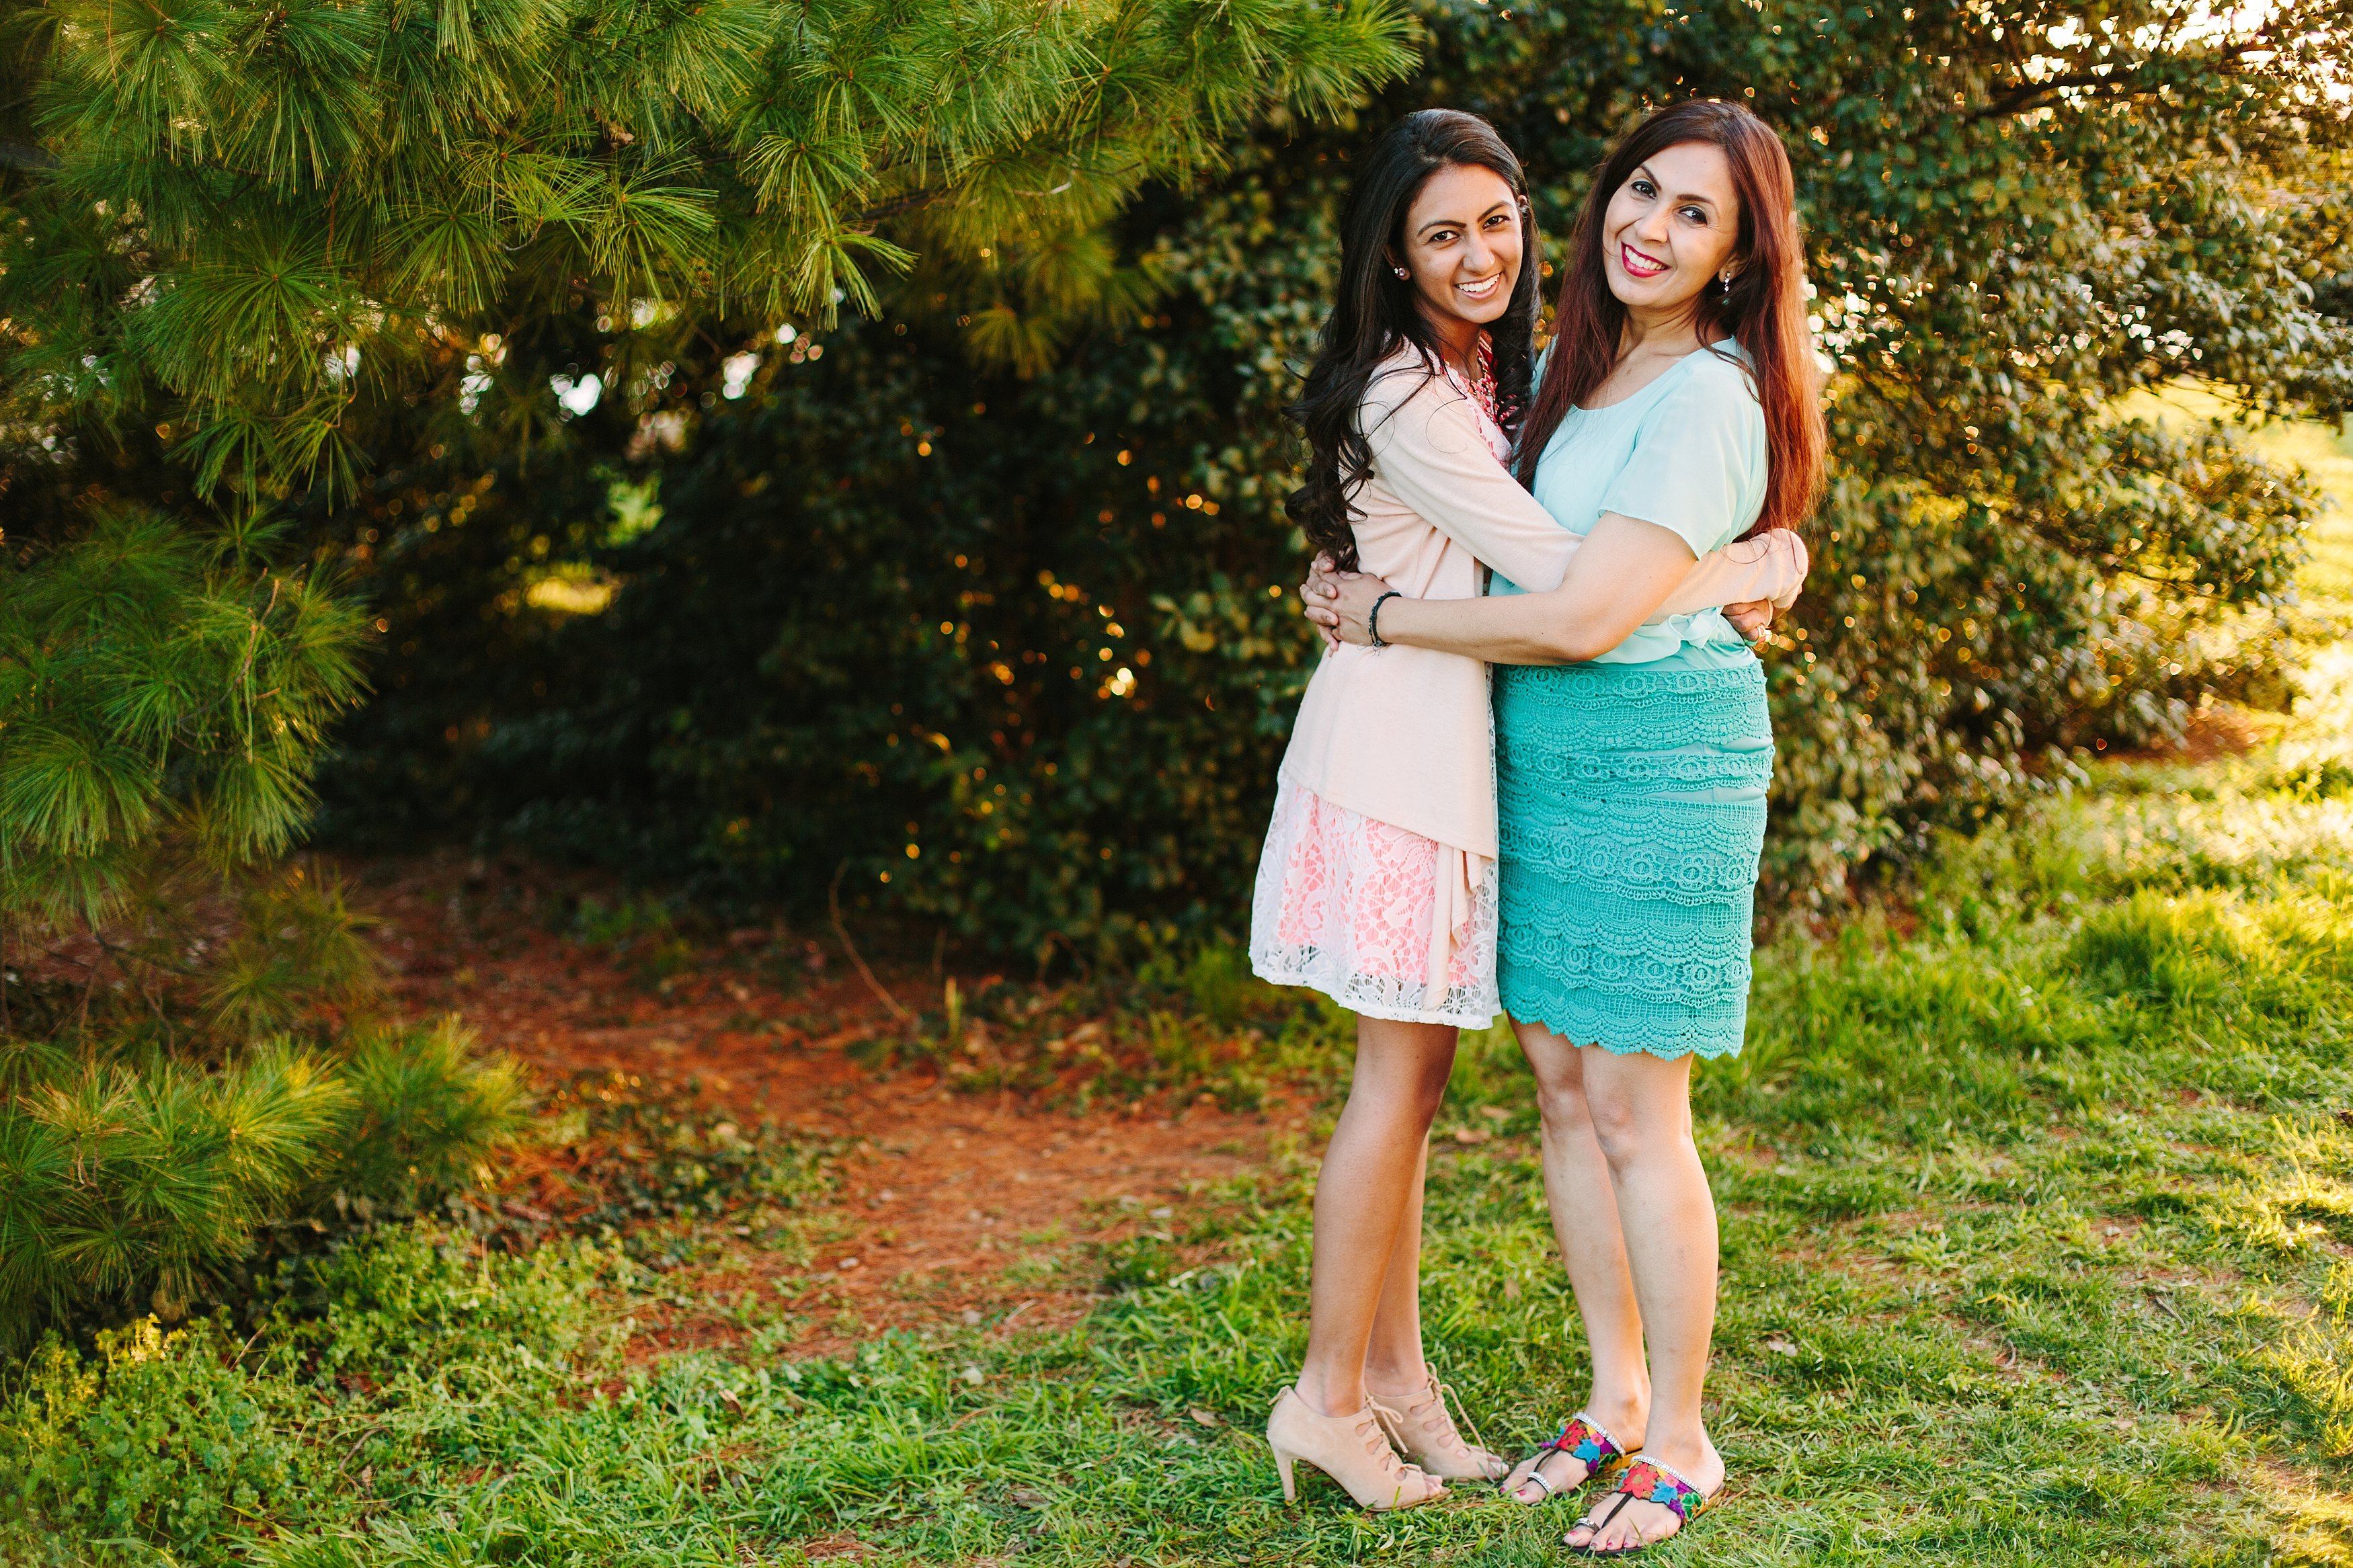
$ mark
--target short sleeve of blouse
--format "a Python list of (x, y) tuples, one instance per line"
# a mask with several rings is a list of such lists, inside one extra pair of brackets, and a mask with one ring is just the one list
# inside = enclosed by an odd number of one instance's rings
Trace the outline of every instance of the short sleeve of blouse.
[(1599, 510), (1664, 527), (1684, 540), (1696, 558), (1721, 547), (1746, 531), (1761, 513), (1766, 446), (1763, 411), (1741, 367), (1715, 359), (1702, 362), (1642, 419), (1630, 457), (1603, 493)]

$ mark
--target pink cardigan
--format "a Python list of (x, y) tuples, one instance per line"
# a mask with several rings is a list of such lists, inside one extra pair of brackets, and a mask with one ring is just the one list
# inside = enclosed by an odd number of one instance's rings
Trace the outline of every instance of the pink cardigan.
[[(1534, 593), (1556, 588), (1582, 539), (1563, 528), (1511, 477), (1488, 443), (1489, 423), (1449, 376), (1425, 374), (1418, 352), (1409, 346), (1388, 362), (1368, 390), (1359, 420), (1375, 458), (1372, 474), (1355, 497), (1359, 563), (1405, 595), (1424, 598), (1467, 598), (1481, 595), (1482, 562)], [(1307, 687), (1281, 770), (1282, 777), (1346, 810), (1419, 834), (1472, 858), (1491, 859), (1497, 851), (1492, 724), (1486, 665), (1458, 655), (1408, 647), (1328, 648)], [(1753, 599), (1792, 604), (1808, 568), (1806, 548), (1789, 531), (1778, 531), (1702, 557), (1659, 613), (1682, 613)]]

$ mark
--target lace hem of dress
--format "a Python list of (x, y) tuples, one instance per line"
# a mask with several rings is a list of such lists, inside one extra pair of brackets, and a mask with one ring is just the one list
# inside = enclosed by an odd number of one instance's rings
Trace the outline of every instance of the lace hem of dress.
[(1539, 986), (1540, 995), (1504, 997), (1506, 1007), (1516, 1021), (1535, 1023), (1574, 1046), (1599, 1047), (1618, 1056), (1643, 1054), (1671, 1060), (1691, 1055), (1706, 1060), (1739, 1054), (1746, 1027), (1745, 999), (1736, 1017), (1693, 1018), (1678, 1007), (1670, 1012), (1628, 1005), (1630, 999), (1601, 994), (1574, 994)]
[(1475, 986), (1450, 985), (1439, 1007), (1424, 1006), (1428, 983), (1398, 977), (1339, 973), (1346, 964), (1333, 963), (1323, 949), (1261, 951), (1254, 946), (1251, 956), (1253, 974), (1272, 984), (1302, 986), (1318, 991), (1352, 1014), (1390, 1021), (1423, 1023), (1482, 1030), (1493, 1022), (1498, 1009), (1491, 991), (1482, 997)]
[(1286, 780), (1281, 782), (1254, 889), (1250, 952), (1253, 973), (1269, 983), (1314, 988), (1351, 1011), (1380, 1019), (1483, 1028), (1497, 1013), (1495, 972), (1498, 900), (1495, 861), (1471, 857), (1468, 917), (1451, 932), (1442, 988), (1433, 984), (1432, 930), (1441, 907), (1439, 877), (1456, 873), (1459, 855), (1421, 836), (1345, 810)]

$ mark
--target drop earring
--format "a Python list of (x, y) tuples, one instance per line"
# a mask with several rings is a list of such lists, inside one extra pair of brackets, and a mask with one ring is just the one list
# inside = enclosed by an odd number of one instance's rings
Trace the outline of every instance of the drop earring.
[(1727, 268), (1719, 274), (1719, 284), (1721, 292), (1728, 293), (1731, 283), (1736, 274), (1735, 269)]

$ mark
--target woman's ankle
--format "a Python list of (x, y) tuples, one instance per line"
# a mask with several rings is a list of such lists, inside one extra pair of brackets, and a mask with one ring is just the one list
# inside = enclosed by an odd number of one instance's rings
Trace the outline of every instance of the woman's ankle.
[(1377, 1397), (1419, 1394), (1430, 1376), (1425, 1361), (1417, 1356), (1409, 1361), (1368, 1362), (1363, 1373), (1363, 1385), (1367, 1394)]
[(1293, 1391), (1314, 1414), (1328, 1417), (1345, 1415), (1361, 1411), (1366, 1403), (1365, 1384), (1361, 1379), (1348, 1387), (1303, 1370), (1293, 1386)]
[(1704, 1428), (1680, 1423), (1650, 1435), (1642, 1447), (1644, 1455), (1674, 1469), (1705, 1491), (1723, 1477), (1723, 1460)]
[(1594, 1391), (1581, 1408), (1588, 1417), (1629, 1448), (1644, 1445), (1649, 1415), (1648, 1393)]

